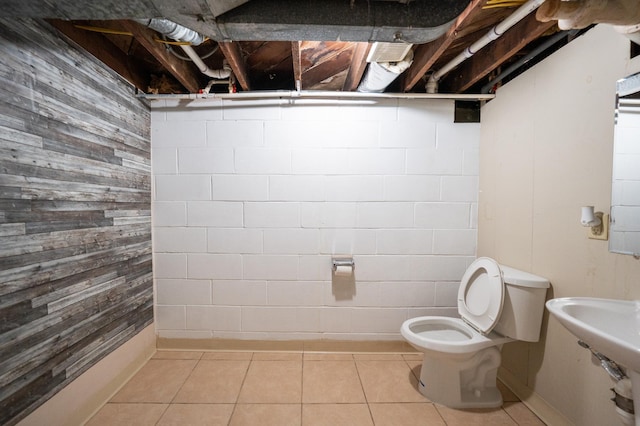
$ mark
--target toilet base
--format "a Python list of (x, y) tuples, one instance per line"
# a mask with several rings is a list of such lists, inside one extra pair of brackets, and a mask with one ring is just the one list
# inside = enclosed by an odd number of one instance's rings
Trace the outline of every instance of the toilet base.
[(501, 392), (496, 388), (497, 371), (501, 361), (500, 349), (494, 347), (489, 347), (478, 352), (469, 354), (435, 354), (427, 352), (424, 355), (418, 388), (421, 393), (431, 401), (453, 408), (491, 408), (500, 407), (503, 402)]

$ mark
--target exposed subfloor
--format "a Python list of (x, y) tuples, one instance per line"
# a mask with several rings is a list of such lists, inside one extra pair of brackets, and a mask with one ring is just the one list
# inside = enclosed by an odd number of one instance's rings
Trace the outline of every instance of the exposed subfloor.
[(399, 354), (332, 353), (159, 351), (86, 425), (119, 425), (258, 425), (262, 426), (309, 425), (377, 425), (409, 426), (504, 425), (540, 426), (544, 424), (504, 386), (500, 387), (505, 402), (500, 409), (455, 410), (428, 401), (416, 390), (421, 361), (421, 354)]

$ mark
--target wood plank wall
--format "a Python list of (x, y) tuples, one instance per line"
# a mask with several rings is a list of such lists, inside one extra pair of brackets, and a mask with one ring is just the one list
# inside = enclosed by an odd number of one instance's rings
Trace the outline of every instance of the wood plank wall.
[(72, 47), (43, 21), (0, 19), (0, 424), (15, 424), (83, 372), (152, 322), (153, 312), (150, 198), (150, 109), (135, 97), (132, 88), (103, 67), (94, 59)]

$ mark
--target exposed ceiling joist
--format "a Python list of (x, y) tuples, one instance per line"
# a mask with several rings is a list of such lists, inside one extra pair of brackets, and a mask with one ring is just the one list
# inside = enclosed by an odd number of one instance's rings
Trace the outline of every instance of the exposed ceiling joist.
[(140, 25), (132, 21), (121, 21), (123, 27), (128, 31), (132, 33), (134, 38), (150, 53), (188, 90), (192, 93), (197, 93), (201, 87), (200, 86), (197, 70), (193, 69), (190, 64), (179, 59), (173, 56), (164, 49), (162, 45), (153, 40), (157, 37), (155, 32)]
[(413, 63), (404, 74), (404, 81), (401, 89), (406, 92), (410, 91), (425, 74), (436, 62), (449, 47), (458, 36), (459, 30), (475, 19), (482, 11), (482, 7), (486, 4), (487, 0), (472, 0), (464, 11), (458, 17), (450, 28), (441, 36), (432, 42), (420, 45), (415, 50)]
[(146, 92), (149, 83), (148, 76), (143, 75), (138, 71), (142, 68), (137, 65), (135, 60), (126, 54), (105, 37), (97, 33), (84, 31), (77, 28), (70, 21), (56, 20), (47, 20), (51, 25), (81, 47), (90, 53), (140, 90)]
[(301, 43), (302, 42), (298, 41), (291, 42), (292, 52), (292, 56), (294, 76), (294, 81), (296, 89), (300, 90), (302, 87), (302, 70), (300, 48)]
[(229, 64), (238, 82), (244, 91), (250, 91), (251, 87), (246, 67), (239, 44), (235, 42), (219, 42), (219, 48), (223, 53)]
[(503, 63), (512, 57), (531, 42), (542, 35), (556, 25), (556, 21), (540, 22), (536, 20), (535, 13), (531, 14), (515, 25), (497, 40), (484, 48), (462, 64), (443, 79), (440, 86), (443, 91), (450, 91), (454, 93), (461, 93), (469, 88)]
[(366, 59), (371, 47), (371, 43), (360, 42), (355, 44), (351, 64), (342, 89), (344, 91), (352, 91), (356, 90), (361, 80), (366, 68)]

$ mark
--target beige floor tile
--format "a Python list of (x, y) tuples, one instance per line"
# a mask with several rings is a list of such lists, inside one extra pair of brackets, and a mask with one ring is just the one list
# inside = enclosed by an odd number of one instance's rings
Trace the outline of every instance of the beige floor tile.
[(108, 403), (99, 410), (84, 426), (152, 426), (156, 424), (167, 408), (168, 404), (131, 403)]
[(420, 376), (422, 364), (422, 360), (418, 361), (412, 360), (405, 360), (405, 361), (415, 377), (418, 381)]
[(414, 426), (418, 425), (431, 426), (447, 426), (433, 404), (429, 403), (376, 403), (369, 405), (373, 418), (374, 422), (376, 426)]
[(295, 353), (285, 352), (255, 352), (253, 355), (253, 360), (258, 361), (302, 361), (302, 353), (300, 352)]
[(526, 405), (521, 402), (505, 402), (503, 406), (504, 409), (507, 413), (518, 425), (523, 426), (545, 426), (545, 423), (536, 416)]
[(314, 352), (309, 353), (304, 353), (303, 357), (304, 361), (353, 361), (354, 359), (352, 353), (330, 353)]
[(502, 408), (490, 409), (477, 409), (457, 410), (446, 407), (439, 404), (435, 404), (438, 411), (445, 421), (448, 426), (484, 426), (488, 425), (497, 426), (516, 426), (517, 424)]
[(201, 359), (204, 360), (252, 360), (253, 352), (205, 352)]
[(165, 412), (156, 426), (226, 426), (228, 423), (234, 408), (234, 404), (171, 404)]
[(235, 403), (249, 365), (249, 361), (243, 360), (201, 360), (181, 388), (173, 401), (175, 403)]
[(197, 351), (176, 351), (158, 350), (152, 357), (152, 359), (190, 359), (199, 360), (202, 356), (203, 352)]
[(383, 402), (425, 402), (426, 398), (420, 394), (417, 388), (417, 380), (405, 361), (355, 361), (368, 403)]
[(305, 361), (303, 368), (303, 403), (364, 403), (366, 402), (354, 361)]
[(178, 391), (198, 362), (197, 360), (149, 360), (141, 370), (112, 398), (110, 402), (149, 402), (170, 403)]
[(237, 404), (230, 422), (230, 426), (297, 426), (301, 425), (301, 404)]
[(367, 404), (303, 404), (302, 413), (302, 426), (373, 426), (373, 422)]
[(302, 373), (302, 361), (252, 361), (243, 384), (238, 401), (242, 403), (301, 403)]

